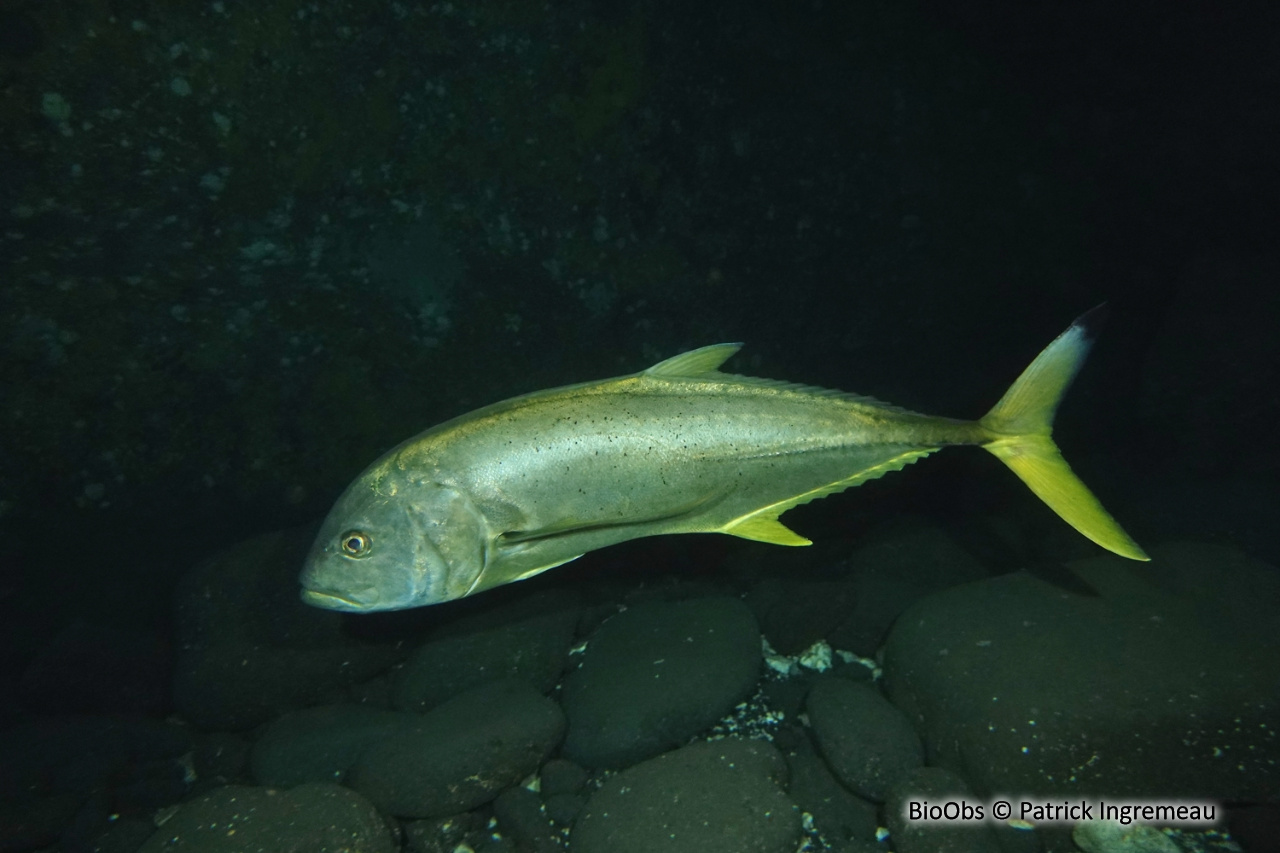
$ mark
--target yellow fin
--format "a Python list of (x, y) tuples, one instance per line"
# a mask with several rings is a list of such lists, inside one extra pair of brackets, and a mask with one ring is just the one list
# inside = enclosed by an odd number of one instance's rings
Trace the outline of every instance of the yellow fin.
[(533, 577), (546, 571), (577, 559), (583, 555), (579, 554), (571, 557), (527, 570), (514, 577), (510, 578), (508, 582), (512, 582), (524, 580)]
[(535, 576), (543, 572), (577, 559), (583, 555), (579, 554), (543, 565), (528, 569), (513, 576), (505, 576), (500, 573), (495, 574), (483, 571), (476, 577), (471, 586), (461, 597), (468, 596), (508, 583), (524, 580)]
[(1083, 535), (1109, 551), (1134, 560), (1150, 560), (1142, 548), (1127, 534), (1069, 467), (1051, 437), (1053, 417), (1061, 399), (1086, 357), (1102, 316), (1101, 307), (1085, 314), (1041, 352), (980, 423), (992, 433), (992, 438), (982, 446), (1000, 459), (1038, 496), (1063, 519)]
[(800, 536), (783, 525), (778, 519), (781, 514), (792, 508), (847, 489), (890, 472), (899, 470), (917, 459), (932, 453), (937, 448), (925, 448), (903, 452), (836, 482), (822, 486), (764, 507), (731, 522), (718, 532), (773, 544), (796, 546), (812, 544), (810, 540)]
[(1143, 561), (1150, 559), (1143, 550), (1123, 529), (1071, 469), (1049, 436), (1027, 435), (998, 440), (984, 446), (999, 458), (1039, 497), (1064, 520), (1083, 535), (1102, 547), (1126, 558)]
[(741, 349), (743, 343), (724, 343), (704, 347), (683, 353), (658, 363), (647, 369), (645, 373), (652, 376), (687, 377), (695, 377), (716, 371), (725, 361)]
[(721, 532), (746, 539), (785, 546), (806, 546), (812, 544), (811, 540), (801, 536), (783, 525), (776, 516), (771, 517), (758, 515), (748, 517), (744, 520), (724, 528)]

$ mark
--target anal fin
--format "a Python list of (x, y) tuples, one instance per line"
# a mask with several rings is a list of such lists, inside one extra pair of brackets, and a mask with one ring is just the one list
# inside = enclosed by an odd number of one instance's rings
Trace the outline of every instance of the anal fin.
[(778, 520), (777, 516), (755, 515), (733, 523), (724, 528), (720, 532), (746, 539), (785, 546), (806, 546), (812, 544), (811, 540), (801, 536), (785, 526)]
[(936, 447), (902, 449), (842, 479), (812, 489), (763, 507), (730, 522), (717, 532), (772, 544), (792, 546), (810, 545), (812, 542), (789, 529), (778, 520), (781, 514), (797, 506), (828, 495), (839, 492), (890, 472), (899, 470), (914, 461), (935, 451)]

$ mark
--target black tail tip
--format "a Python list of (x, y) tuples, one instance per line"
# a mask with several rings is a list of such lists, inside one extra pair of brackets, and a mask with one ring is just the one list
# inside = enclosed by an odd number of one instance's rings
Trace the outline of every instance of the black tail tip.
[(1071, 326), (1080, 331), (1087, 340), (1092, 341), (1098, 336), (1110, 315), (1110, 309), (1107, 303), (1103, 302), (1078, 317)]

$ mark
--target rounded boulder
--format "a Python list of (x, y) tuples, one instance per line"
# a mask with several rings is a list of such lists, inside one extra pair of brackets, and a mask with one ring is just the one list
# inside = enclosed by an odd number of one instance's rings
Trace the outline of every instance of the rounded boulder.
[(752, 611), (738, 598), (715, 597), (641, 605), (624, 611), (603, 624), (589, 642), (578, 667), (564, 680), (563, 701), (569, 724), (564, 750), (565, 757), (589, 767), (622, 768), (679, 746), (726, 715), (754, 691), (761, 664), (760, 632)]
[(266, 849), (278, 853), (311, 853), (340, 850), (349, 853), (394, 853), (398, 848), (390, 830), (372, 804), (357, 793), (334, 784), (308, 783), (287, 791), (234, 785), (221, 787), (181, 806), (142, 846), (138, 853), (241, 853)]
[(757, 741), (726, 739), (699, 743), (654, 758), (613, 776), (592, 796), (572, 829), (571, 842), (573, 853), (794, 853), (802, 837), (801, 815), (783, 790), (787, 775), (785, 760), (772, 745)]
[(565, 718), (558, 705), (518, 679), (488, 683), (460, 695), (370, 744), (360, 756), (346, 782), (388, 813), (400, 818), (433, 818), (467, 811), (487, 802), (537, 769), (564, 737)]
[(909, 719), (895, 707), (873, 686), (834, 677), (820, 679), (810, 691), (806, 703), (812, 734), (821, 754), (836, 777), (851, 791), (873, 801), (884, 801), (890, 787), (925, 763), (923, 746)]

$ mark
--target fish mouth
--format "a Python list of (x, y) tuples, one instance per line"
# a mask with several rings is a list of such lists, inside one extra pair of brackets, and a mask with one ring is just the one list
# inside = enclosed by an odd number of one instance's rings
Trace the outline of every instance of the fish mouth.
[(360, 592), (372, 592), (371, 588), (347, 596), (336, 593), (304, 588), (301, 593), (302, 601), (313, 606), (325, 609), (352, 612), (362, 612), (371, 609), (376, 599), (376, 595), (360, 596)]

